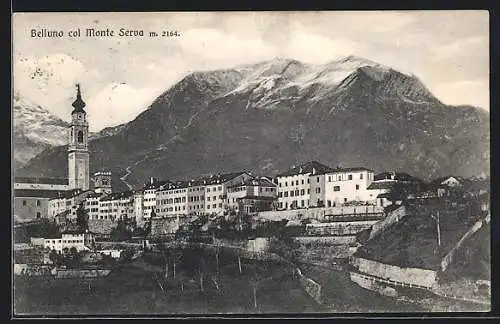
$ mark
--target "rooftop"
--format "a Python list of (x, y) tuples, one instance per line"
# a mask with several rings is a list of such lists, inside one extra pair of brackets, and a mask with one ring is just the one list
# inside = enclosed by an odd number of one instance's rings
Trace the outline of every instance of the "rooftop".
[(406, 173), (400, 172), (381, 172), (383, 173), (376, 174), (374, 177), (374, 181), (387, 180), (405, 181), (409, 181), (422, 182), (421, 180)]
[(70, 190), (64, 191), (60, 191), (58, 195), (53, 199), (69, 199), (85, 193), (91, 194), (92, 192), (89, 190), (76, 189), (72, 189)]
[(268, 178), (262, 177), (259, 178), (249, 179), (240, 183), (238, 183), (228, 187), (229, 188), (231, 188), (243, 186), (256, 186), (269, 187), (273, 187), (277, 186), (271, 181)]
[(133, 191), (126, 191), (122, 192), (118, 192), (109, 194), (105, 196), (100, 200), (102, 201), (110, 201), (114, 200), (125, 199), (133, 196), (134, 195)]
[(311, 161), (304, 163), (297, 166), (294, 166), (286, 171), (278, 174), (277, 176), (280, 177), (291, 176), (303, 174), (320, 174), (333, 171), (333, 169), (316, 161)]
[(14, 179), (14, 183), (21, 183), (38, 184), (59, 185), (68, 185), (68, 179), (64, 178), (46, 178), (26, 177), (15, 177)]
[(334, 168), (330, 171), (322, 172), (324, 173), (318, 173), (318, 172), (315, 174), (337, 173), (357, 172), (364, 171), (373, 172), (373, 170), (363, 167), (345, 167), (347, 168), (341, 167), (337, 167), (335, 168)]
[(372, 182), (368, 187), (367, 189), (369, 190), (386, 189), (391, 189), (394, 187), (395, 183), (393, 182)]
[(198, 180), (202, 181), (205, 185), (221, 184), (229, 181), (243, 174), (248, 174), (248, 172), (242, 171), (238, 172), (228, 173), (223, 174), (219, 174), (203, 177)]
[(56, 198), (65, 193), (65, 191), (50, 190), (38, 189), (14, 189), (14, 197), (22, 197), (43, 198), (47, 198), (49, 199)]

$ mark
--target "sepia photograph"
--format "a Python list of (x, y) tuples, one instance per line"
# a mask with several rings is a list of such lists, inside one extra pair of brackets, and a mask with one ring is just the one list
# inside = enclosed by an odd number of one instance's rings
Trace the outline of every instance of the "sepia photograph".
[(12, 13), (11, 181), (12, 195), (11, 308), (13, 317), (118, 316), (205, 316), (281, 314), (290, 315), (325, 314), (332, 316), (352, 314), (491, 312), (490, 143), (490, 91), (489, 12), (485, 10), (406, 11), (60, 12)]

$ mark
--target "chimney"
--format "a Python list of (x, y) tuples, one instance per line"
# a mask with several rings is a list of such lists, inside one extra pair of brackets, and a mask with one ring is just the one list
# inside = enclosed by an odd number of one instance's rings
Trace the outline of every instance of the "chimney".
[(313, 166), (312, 173), (314, 176), (316, 174), (316, 170)]
[(150, 183), (153, 184), (154, 183), (154, 179), (152, 176), (150, 179)]

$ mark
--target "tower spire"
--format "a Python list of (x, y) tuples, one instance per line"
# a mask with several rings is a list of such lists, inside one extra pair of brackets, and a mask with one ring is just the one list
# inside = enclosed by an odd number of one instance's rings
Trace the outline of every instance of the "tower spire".
[(77, 92), (77, 96), (75, 100), (72, 104), (72, 105), (74, 108), (73, 112), (84, 112), (83, 108), (86, 106), (85, 102), (82, 100), (81, 95), (80, 84), (76, 84)]

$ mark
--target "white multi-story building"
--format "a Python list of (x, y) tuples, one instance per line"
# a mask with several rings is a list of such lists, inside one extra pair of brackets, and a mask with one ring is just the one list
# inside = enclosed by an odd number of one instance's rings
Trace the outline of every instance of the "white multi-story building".
[(157, 190), (169, 183), (168, 181), (158, 181), (151, 177), (150, 182), (142, 190), (143, 195), (142, 202), (142, 207), (143, 219), (146, 220), (150, 219), (152, 210), (153, 211), (154, 209), (157, 214), (156, 207), (157, 209), (157, 204), (156, 200), (157, 194), (156, 195)]
[(115, 221), (119, 219), (127, 220), (125, 219), (135, 218), (134, 207), (134, 196), (132, 191), (122, 192), (114, 193), (107, 195), (101, 198), (99, 202), (99, 219), (111, 220)]
[(69, 210), (68, 218), (72, 219), (76, 219), (76, 210), (81, 203), (85, 201), (88, 196), (93, 194), (93, 192), (89, 190), (84, 191), (80, 189), (73, 189), (62, 193), (56, 198), (50, 199), (48, 205), (48, 213), (49, 217), (54, 217), (61, 213)]
[(254, 199), (258, 199), (264, 197), (277, 198), (277, 185), (267, 178), (261, 177), (262, 178), (249, 179), (232, 185), (227, 187), (227, 205), (229, 209), (233, 211), (238, 212), (239, 205), (239, 201), (243, 198)]
[(137, 225), (142, 227), (144, 223), (143, 204), (143, 190), (136, 190), (138, 191), (134, 191), (133, 197), (134, 201), (134, 214), (136, 221)]
[(56, 251), (60, 253), (68, 253), (73, 247), (79, 252), (85, 250), (89, 250), (95, 241), (94, 233), (89, 232), (67, 231), (62, 233), (61, 237), (53, 238), (48, 238), (44, 239), (44, 248)]
[(206, 177), (202, 179), (205, 189), (205, 213), (212, 215), (221, 215), (225, 213), (227, 208), (227, 189), (228, 187), (246, 180), (253, 179), (252, 175), (246, 172), (237, 172), (235, 173), (219, 174), (214, 176)]
[(171, 182), (167, 183), (159, 188), (156, 192), (156, 215), (159, 217), (168, 217), (184, 215), (188, 215), (188, 190), (186, 182), (178, 181), (180, 182)]
[(205, 187), (202, 180), (195, 180), (189, 181), (188, 186), (188, 213), (192, 215), (199, 215), (204, 214), (205, 210)]
[(403, 189), (409, 193), (413, 192), (414, 193), (419, 191), (422, 189), (423, 183), (420, 179), (414, 177), (406, 173), (391, 171), (393, 172), (385, 172), (375, 175), (373, 180), (367, 189), (369, 197), (377, 206), (385, 207), (391, 204), (391, 202), (388, 198), (390, 193), (397, 187)]
[(84, 204), (86, 210), (88, 214), (89, 220), (95, 220), (99, 219), (99, 205), (100, 199), (105, 195), (102, 193), (92, 193), (86, 197)]
[(278, 191), (278, 209), (307, 208), (311, 205), (310, 175), (321, 174), (332, 170), (331, 168), (316, 161), (310, 161), (297, 166), (294, 166), (290, 169), (277, 175)]
[(363, 167), (357, 168), (337, 168), (314, 174), (310, 173), (310, 206), (319, 206), (330, 207), (339, 206), (349, 202), (362, 202), (369, 203), (372, 199), (370, 198), (368, 188), (373, 180), (373, 171)]

